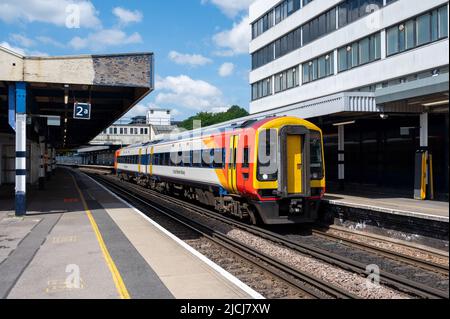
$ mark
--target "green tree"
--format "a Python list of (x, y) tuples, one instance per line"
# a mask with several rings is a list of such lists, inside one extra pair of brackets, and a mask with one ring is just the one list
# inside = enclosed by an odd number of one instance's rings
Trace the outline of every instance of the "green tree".
[(231, 107), (225, 112), (217, 113), (201, 112), (185, 120), (181, 123), (180, 127), (189, 130), (193, 130), (193, 121), (200, 120), (202, 124), (202, 127), (205, 127), (225, 122), (235, 119), (247, 116), (250, 114), (246, 110), (236, 105)]

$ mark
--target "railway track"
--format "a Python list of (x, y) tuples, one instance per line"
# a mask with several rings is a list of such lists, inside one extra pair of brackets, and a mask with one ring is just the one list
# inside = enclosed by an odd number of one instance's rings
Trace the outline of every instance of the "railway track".
[(133, 187), (124, 187), (102, 176), (88, 174), (119, 196), (129, 202), (164, 215), (181, 225), (192, 231), (197, 233), (223, 248), (269, 273), (312, 298), (318, 298), (357, 299), (358, 297), (346, 290), (314, 277), (308, 273), (295, 269), (290, 266), (238, 241), (232, 239), (210, 227), (187, 218), (175, 210), (150, 201), (146, 198), (142, 191)]
[[(366, 243), (360, 241), (354, 240), (337, 235), (328, 233), (326, 230), (320, 229), (313, 229), (313, 234), (320, 237), (342, 242), (347, 245), (353, 247), (377, 254), (383, 256), (421, 268), (427, 270), (445, 275), (449, 275), (449, 266), (435, 263), (431, 262), (412, 256), (392, 251)], [(372, 237), (368, 235), (367, 239), (372, 239)], [(357, 235), (363, 237), (363, 234), (359, 234)], [(348, 231), (347, 234), (353, 234)], [(381, 241), (381, 239), (376, 239), (377, 241)], [(343, 230), (338, 230), (341, 232)]]
[[(180, 206), (191, 211), (209, 218), (213, 218), (222, 222), (270, 241), (294, 250), (300, 253), (363, 276), (367, 276), (367, 264), (361, 262), (335, 253), (299, 239), (291, 239), (284, 235), (239, 222), (212, 211), (187, 202), (183, 200), (155, 192), (130, 183), (122, 182), (120, 186), (115, 186), (116, 188), (126, 186), (136, 192), (146, 197), (150, 196), (155, 201), (159, 201), (162, 206), (164, 202)], [(393, 273), (382, 270), (380, 274), (381, 282), (385, 285), (389, 286), (417, 297), (435, 299), (444, 298), (448, 298), (448, 290), (446, 291), (415, 281)], [(407, 262), (418, 267), (424, 268), (426, 263), (422, 263), (418, 265), (416, 260), (407, 260), (403, 259), (402, 262)], [(442, 274), (446, 269), (438, 269), (434, 265), (426, 265), (428, 271), (438, 271)], [(110, 184), (114, 184), (114, 178), (102, 176), (101, 179)], [(380, 251), (370, 250), (371, 253), (385, 257)], [(400, 256), (395, 256), (391, 251), (388, 257), (398, 260)], [(288, 271), (298, 271), (290, 267)], [(253, 250), (253, 254), (260, 253)], [(272, 264), (277, 261), (271, 260)], [(339, 239), (333, 238), (335, 242)], [(365, 251), (370, 251), (367, 247)], [(226, 241), (230, 238), (224, 238)], [(349, 246), (353, 248), (356, 246)]]

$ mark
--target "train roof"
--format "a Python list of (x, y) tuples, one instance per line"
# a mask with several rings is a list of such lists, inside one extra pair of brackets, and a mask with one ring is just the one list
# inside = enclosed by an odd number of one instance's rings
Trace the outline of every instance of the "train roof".
[(170, 137), (158, 139), (150, 142), (131, 145), (125, 149), (140, 147), (145, 147), (164, 143), (168, 143), (176, 141), (179, 141), (197, 136), (205, 135), (211, 133), (221, 133), (238, 129), (248, 128), (258, 124), (262, 122), (266, 122), (273, 119), (283, 118), (289, 116), (257, 116), (253, 117), (246, 117), (225, 122), (219, 124), (213, 125), (206, 127), (188, 131), (186, 131), (170, 135)]

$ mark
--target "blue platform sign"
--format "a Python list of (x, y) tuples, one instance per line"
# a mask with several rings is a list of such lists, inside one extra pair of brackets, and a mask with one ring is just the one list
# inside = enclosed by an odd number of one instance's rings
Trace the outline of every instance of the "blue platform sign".
[(90, 120), (91, 118), (91, 104), (89, 103), (75, 103), (74, 106), (74, 119), (86, 120)]

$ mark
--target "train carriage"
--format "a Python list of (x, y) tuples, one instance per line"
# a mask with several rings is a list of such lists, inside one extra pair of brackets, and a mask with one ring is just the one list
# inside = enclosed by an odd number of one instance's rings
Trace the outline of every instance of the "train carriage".
[(325, 173), (322, 132), (318, 127), (307, 121), (293, 117), (271, 117), (207, 128), (175, 135), (167, 139), (131, 146), (118, 151), (116, 155), (116, 172), (121, 178), (161, 192), (181, 196), (212, 207), (225, 214), (230, 214), (243, 219), (249, 219), (254, 223), (261, 221), (266, 224), (308, 223), (316, 220), (320, 202), (325, 192)]

